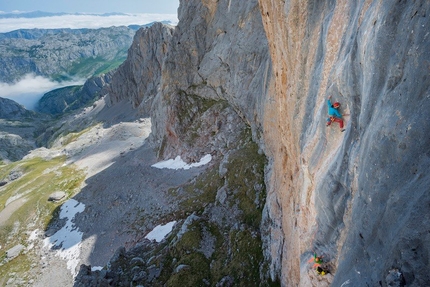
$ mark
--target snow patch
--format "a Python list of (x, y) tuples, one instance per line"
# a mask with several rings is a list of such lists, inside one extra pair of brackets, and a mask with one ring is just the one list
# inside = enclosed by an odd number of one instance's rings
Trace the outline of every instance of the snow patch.
[(182, 169), (187, 170), (191, 168), (196, 167), (202, 166), (208, 163), (212, 160), (212, 157), (209, 153), (201, 158), (199, 162), (190, 164), (185, 163), (181, 158), (182, 157), (178, 156), (174, 159), (170, 159), (165, 161), (162, 161), (152, 165), (152, 167), (158, 168), (161, 169), (165, 168), (170, 169), (176, 169), (174, 170)]
[(35, 229), (35, 230), (31, 232), (29, 236), (28, 241), (29, 242), (36, 240), (38, 238), (39, 230), (40, 229)]
[(83, 232), (79, 231), (79, 230), (72, 221), (77, 213), (84, 211), (85, 205), (73, 199), (68, 199), (61, 207), (59, 218), (61, 219), (66, 218), (67, 220), (66, 225), (50, 237), (44, 239), (44, 247), (51, 249), (56, 249), (56, 256), (57, 256), (67, 261), (67, 267), (71, 272), (73, 276), (77, 275), (76, 267), (78, 266)]
[(104, 267), (98, 266), (92, 266), (91, 269), (91, 271), (101, 271), (103, 268)]
[(159, 225), (155, 227), (152, 231), (148, 233), (145, 237), (146, 238), (150, 240), (156, 240), (156, 242), (161, 242), (165, 237), (168, 234), (172, 231), (174, 224), (175, 226), (176, 221), (172, 221), (164, 225)]

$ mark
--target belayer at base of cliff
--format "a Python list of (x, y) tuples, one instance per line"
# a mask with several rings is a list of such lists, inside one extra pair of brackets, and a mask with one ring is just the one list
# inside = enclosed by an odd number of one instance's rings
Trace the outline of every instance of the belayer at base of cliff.
[(318, 266), (316, 269), (316, 271), (319, 275), (323, 276), (331, 272), (329, 272), (329, 271), (322, 268), (323, 267)]
[(339, 126), (341, 130), (341, 132), (344, 132), (345, 131), (344, 126), (344, 122), (342, 118), (342, 113), (341, 115), (338, 109), (340, 108), (340, 103), (338, 102), (336, 102), (332, 104), (330, 98), (331, 100), (331, 94), (328, 98), (327, 105), (328, 103), (328, 112), (329, 118), (327, 118), (326, 126), (330, 126), (332, 122), (336, 122), (339, 123)]

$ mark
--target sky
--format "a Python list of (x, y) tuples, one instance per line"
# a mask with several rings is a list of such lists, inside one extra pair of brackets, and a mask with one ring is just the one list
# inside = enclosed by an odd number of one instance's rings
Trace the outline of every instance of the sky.
[(0, 11), (6, 12), (19, 11), (36, 11), (53, 12), (82, 13), (108, 13), (112, 12), (133, 13), (144, 13), (167, 14), (177, 14), (177, 9), (179, 5), (179, 0), (0, 0)]

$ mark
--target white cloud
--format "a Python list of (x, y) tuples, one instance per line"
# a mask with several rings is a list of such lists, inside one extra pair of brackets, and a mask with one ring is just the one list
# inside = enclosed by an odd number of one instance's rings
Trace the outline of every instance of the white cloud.
[(80, 80), (64, 82), (55, 82), (41, 76), (37, 76), (33, 74), (27, 74), (19, 81), (13, 84), (4, 83), (0, 82), (0, 97), (12, 99), (22, 105), (29, 110), (34, 109), (36, 104), (39, 100), (45, 93), (55, 89), (67, 86), (76, 85), (82, 85), (84, 82), (84, 80)]
[(34, 18), (10, 18), (0, 19), (0, 33), (8, 32), (19, 29), (27, 29), (38, 28), (43, 29), (66, 28), (70, 28), (74, 29), (81, 28), (92, 28), (94, 29), (103, 27), (118, 26), (124, 26), (136, 24), (141, 25), (147, 24), (156, 21), (162, 21), (166, 20), (170, 21), (174, 24), (178, 23), (177, 14), (133, 14), (104, 16), (98, 16), (93, 14), (91, 15), (69, 15)]

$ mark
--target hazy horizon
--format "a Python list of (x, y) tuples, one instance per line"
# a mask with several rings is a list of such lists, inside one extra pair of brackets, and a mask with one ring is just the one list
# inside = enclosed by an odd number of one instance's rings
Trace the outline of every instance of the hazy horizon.
[(0, 11), (10, 12), (15, 11), (41, 11), (57, 13), (59, 12), (72, 13), (112, 13), (110, 12), (142, 14), (140, 13), (161, 14), (177, 14), (177, 9), (179, 5), (179, 0), (160, 0), (156, 1), (148, 0), (121, 0), (121, 2), (114, 0), (94, 0), (90, 1), (84, 0), (65, 1), (51, 0), (15, 0), (11, 1), (0, 1)]

